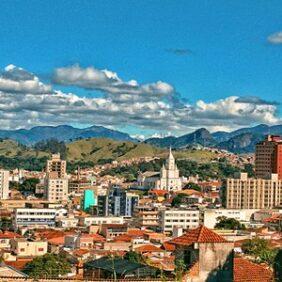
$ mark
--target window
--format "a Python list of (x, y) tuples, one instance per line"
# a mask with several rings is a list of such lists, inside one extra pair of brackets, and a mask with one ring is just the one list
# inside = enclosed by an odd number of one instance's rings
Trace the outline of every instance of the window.
[(25, 248), (20, 248), (20, 252), (25, 252)]
[(43, 252), (44, 250), (44, 248), (38, 248), (39, 253), (40, 252)]

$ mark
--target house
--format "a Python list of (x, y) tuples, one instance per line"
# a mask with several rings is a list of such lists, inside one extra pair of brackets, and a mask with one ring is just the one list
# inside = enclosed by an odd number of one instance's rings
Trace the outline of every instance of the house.
[[(208, 280), (209, 281), (232, 281), (233, 269), (233, 252), (234, 244), (233, 242), (229, 242), (221, 236), (202, 225), (197, 228), (192, 230), (188, 230), (186, 233), (179, 237), (172, 239), (169, 243), (175, 245), (175, 252), (176, 260), (182, 260), (188, 269), (187, 276), (187, 281), (199, 282)], [(193, 281), (192, 279), (193, 274)]]
[(11, 251), (19, 257), (30, 257), (41, 256), (47, 253), (48, 247), (48, 242), (45, 240), (37, 240), (39, 241), (34, 240), (30, 240), (23, 238), (16, 238), (11, 240)]
[(3, 233), (0, 233), (0, 247), (1, 249), (6, 248), (10, 248), (10, 243), (11, 239), (17, 238), (21, 238), (22, 236), (16, 233), (8, 231), (4, 231)]
[(128, 226), (126, 225), (128, 224), (102, 224), (101, 230), (101, 234), (107, 239), (113, 238), (120, 235), (127, 233)]

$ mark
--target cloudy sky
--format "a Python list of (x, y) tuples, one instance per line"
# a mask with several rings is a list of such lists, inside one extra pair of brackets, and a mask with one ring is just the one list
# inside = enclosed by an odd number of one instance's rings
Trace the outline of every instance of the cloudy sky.
[(30, 128), (34, 126), (68, 124), (79, 127), (101, 125), (141, 136), (176, 134), (180, 135), (204, 126), (212, 131), (229, 130), (262, 123), (271, 124), (281, 124), (282, 80), (282, 1), (276, 1), (220, 1), (164, 1), (53, 1), (0, 1), (0, 129)]

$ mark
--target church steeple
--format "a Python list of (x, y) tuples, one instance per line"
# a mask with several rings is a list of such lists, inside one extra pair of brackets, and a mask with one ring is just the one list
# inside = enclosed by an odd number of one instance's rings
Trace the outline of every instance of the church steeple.
[(170, 170), (174, 170), (175, 168), (175, 161), (174, 157), (172, 153), (171, 146), (169, 149), (169, 155), (166, 163), (167, 165), (167, 169)]

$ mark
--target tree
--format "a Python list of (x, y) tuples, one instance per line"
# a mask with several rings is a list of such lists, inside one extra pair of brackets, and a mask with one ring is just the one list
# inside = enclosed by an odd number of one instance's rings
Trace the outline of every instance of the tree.
[(177, 195), (173, 198), (171, 205), (173, 207), (177, 207), (182, 203), (182, 199), (187, 196), (185, 195), (187, 194), (181, 194), (181, 193)]
[(267, 240), (256, 237), (256, 238), (248, 240), (242, 245), (242, 250), (247, 254), (254, 256), (257, 261), (260, 262), (264, 262), (270, 265), (273, 265), (276, 255), (277, 257), (278, 250), (270, 248), (269, 243)]
[(174, 271), (177, 281), (182, 281), (183, 275), (187, 269), (187, 267), (183, 259), (176, 259), (175, 262), (175, 271)]
[(221, 216), (217, 218), (217, 222), (215, 226), (215, 229), (221, 229), (238, 230), (242, 230), (246, 229), (245, 225), (240, 223), (239, 221), (233, 218), (228, 218), (224, 216)]
[(142, 255), (133, 251), (131, 251), (127, 252), (124, 256), (124, 260), (125, 259), (131, 262), (138, 263), (143, 263), (144, 261)]
[(1, 217), (0, 222), (0, 229), (4, 231), (9, 230), (12, 226), (12, 219), (9, 217)]
[(195, 183), (189, 182), (189, 183), (185, 185), (184, 189), (191, 189), (201, 192), (201, 187)]
[(59, 277), (68, 273), (71, 271), (71, 265), (63, 255), (51, 254), (48, 253), (43, 256), (34, 258), (31, 262), (27, 263), (24, 269), (24, 272), (33, 278), (59, 278)]
[(29, 191), (30, 192), (35, 193), (36, 185), (40, 182), (39, 179), (35, 178), (27, 178), (29, 179), (25, 179), (22, 184), (19, 185), (19, 189), (21, 192), (25, 192)]

